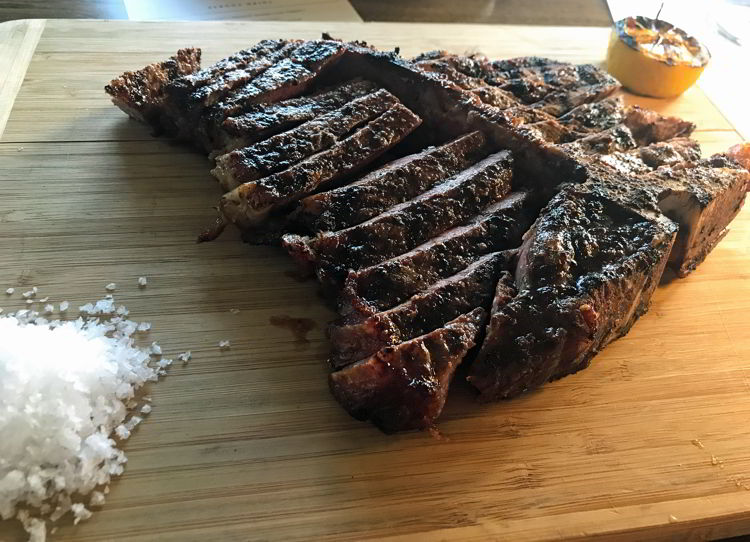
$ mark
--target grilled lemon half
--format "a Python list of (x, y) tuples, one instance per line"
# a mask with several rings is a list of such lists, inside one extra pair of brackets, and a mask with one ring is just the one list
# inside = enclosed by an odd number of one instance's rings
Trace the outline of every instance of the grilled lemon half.
[(616, 22), (610, 38), (607, 56), (607, 70), (632, 92), (643, 95), (662, 98), (673, 97), (679, 95), (692, 85), (699, 77), (710, 59), (710, 53), (699, 41), (682, 30), (664, 21), (639, 16), (626, 18)]

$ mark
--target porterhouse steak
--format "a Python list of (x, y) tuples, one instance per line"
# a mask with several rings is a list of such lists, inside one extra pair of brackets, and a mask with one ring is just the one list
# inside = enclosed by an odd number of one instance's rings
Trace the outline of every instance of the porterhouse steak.
[(645, 311), (666, 266), (682, 277), (694, 270), (723, 236), (743, 204), (750, 179), (738, 152), (702, 159), (691, 122), (623, 104), (616, 81), (593, 65), (574, 65), (535, 56), (493, 61), (480, 55), (462, 56), (436, 50), (408, 60), (360, 43), (346, 43), (325, 37), (320, 40), (265, 40), (201, 70), (199, 49), (183, 49), (170, 59), (118, 77), (105, 87), (117, 106), (158, 133), (190, 142), (216, 161), (212, 172), (226, 193), (220, 200), (218, 223), (201, 238), (212, 239), (229, 223), (240, 228), (246, 242), (281, 244), (320, 284), (341, 315), (330, 327), (332, 395), (356, 418), (371, 421), (385, 431), (429, 428), (439, 416), (458, 365), (468, 363), (468, 379), (484, 401), (511, 397), (586, 367), (599, 350), (626, 333)]

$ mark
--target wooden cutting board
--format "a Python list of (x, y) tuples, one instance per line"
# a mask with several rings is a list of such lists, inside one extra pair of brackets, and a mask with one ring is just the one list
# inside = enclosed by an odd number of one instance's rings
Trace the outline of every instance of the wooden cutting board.
[[(78, 527), (64, 521), (53, 540), (262, 540), (397, 538), (489, 540), (532, 540), (588, 537), (648, 540), (717, 537), (750, 532), (750, 351), (750, 213), (747, 207), (733, 223), (731, 232), (692, 276), (658, 288), (652, 307), (627, 336), (607, 348), (587, 370), (513, 401), (478, 406), (469, 387), (456, 382), (439, 425), (443, 440), (422, 432), (388, 436), (349, 417), (329, 395), (326, 383), (324, 323), (333, 316), (317, 297), (315, 284), (295, 282), (292, 262), (280, 249), (244, 246), (232, 231), (213, 243), (195, 245), (195, 236), (214, 216), (212, 208), (220, 194), (206, 158), (165, 140), (151, 139), (146, 129), (111, 106), (102, 88), (114, 75), (166, 57), (182, 46), (202, 46), (206, 64), (265, 37), (317, 38), (325, 30), (340, 38), (365, 40), (381, 48), (399, 47), (406, 56), (433, 48), (484, 52), (490, 56), (545, 55), (569, 61), (601, 62), (607, 38), (606, 29), (536, 27), (313, 23), (144, 23), (49, 20), (1, 24), (0, 109), (9, 113), (0, 145), (0, 288), (39, 286), (40, 296), (77, 305), (103, 297), (105, 283), (117, 282), (116, 299), (130, 307), (132, 318), (154, 322), (151, 335), (170, 356), (190, 348), (193, 360), (150, 388), (155, 410), (124, 446), (130, 460), (125, 474), (113, 483), (106, 505)], [(695, 122), (706, 153), (720, 152), (741, 138), (696, 87), (677, 100), (627, 99)], [(288, 330), (268, 324), (273, 315), (312, 318), (317, 324), (306, 342), (296, 340)], [(16, 523), (0, 523), (0, 540), (24, 539)], [(18, 294), (0, 301), (6, 311), (22, 307)], [(135, 280), (144, 274), (149, 287), (139, 291)], [(220, 353), (217, 343), (230, 339), (231, 350)]]

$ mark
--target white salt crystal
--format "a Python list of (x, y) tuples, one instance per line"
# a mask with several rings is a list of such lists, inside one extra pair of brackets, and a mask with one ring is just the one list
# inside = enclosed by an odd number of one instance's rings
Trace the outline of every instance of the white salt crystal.
[(125, 306), (121, 305), (116, 309), (116, 314), (123, 316), (127, 315), (130, 313), (129, 312)]
[(85, 506), (81, 503), (75, 503), (70, 507), (74, 515), (74, 525), (78, 524), (80, 521), (84, 521), (89, 519), (92, 515), (91, 511), (85, 508)]
[(47, 302), (49, 299), (49, 297), (46, 297), (39, 299), (39, 302), (42, 303), (47, 303)]
[(59, 307), (59, 311), (61, 312), (65, 312), (68, 310), (69, 306), (69, 302), (68, 301), (64, 301), (60, 303)]
[(8, 295), (12, 295), (14, 293), (15, 289), (11, 287), (9, 288), (7, 288), (5, 292), (7, 296)]
[(0, 308), (0, 314), (2, 314), (3, 310), (4, 309)]
[(28, 511), (24, 510), (19, 510), (16, 516), (21, 522), (24, 528), (30, 534), (29, 542), (45, 542), (46, 538), (46, 526), (44, 522), (37, 518), (30, 517)]
[(125, 425), (121, 424), (122, 425), (118, 425), (115, 429), (114, 432), (119, 438), (123, 440), (129, 438), (130, 434), (130, 432)]
[(152, 406), (148, 404), (144, 404), (141, 408), (140, 410), (141, 414), (146, 415), (150, 414), (152, 411)]
[[(138, 408), (132, 400), (136, 391), (148, 381), (155, 380), (161, 368), (151, 366), (150, 350), (136, 347), (132, 337), (138, 325), (119, 316), (117, 323), (110, 320), (114, 300), (102, 300), (79, 307), (84, 315), (72, 321), (48, 321), (35, 311), (21, 310), (0, 319), (0, 465), (0, 520), (18, 517), (33, 540), (43, 542), (46, 535), (46, 520), (56, 521), (69, 511), (73, 511), (75, 523), (87, 519), (92, 515), (83, 502), (73, 502), (71, 496), (88, 500), (90, 507), (103, 504), (103, 493), (91, 491), (102, 485), (106, 494), (111, 476), (122, 473), (126, 459), (113, 437), (125, 439), (142, 420), (142, 416), (129, 416), (128, 408)], [(68, 308), (68, 301), (60, 304), (61, 313)], [(53, 310), (53, 305), (45, 305), (45, 315)], [(141, 415), (151, 411), (143, 405)]]
[(177, 359), (183, 363), (183, 365), (187, 364), (191, 359), (192, 355), (191, 351), (187, 351), (182, 353), (178, 354)]
[(48, 304), (44, 306), (44, 314), (48, 315), (53, 313), (54, 311), (54, 307), (52, 304)]
[(221, 340), (218, 344), (219, 348), (223, 351), (228, 350), (232, 347), (229, 340)]
[(145, 332), (150, 330), (151, 328), (151, 324), (147, 322), (142, 322), (137, 325), (137, 331), (140, 332)]
[(35, 285), (33, 288), (32, 286), (32, 291), (35, 296), (38, 292), (38, 289)]
[(152, 342), (152, 343), (149, 350), (150, 354), (155, 356), (159, 356), (162, 354), (162, 350), (160, 346), (155, 342)]
[(157, 365), (161, 368), (165, 368), (170, 366), (173, 362), (173, 359), (163, 358), (157, 362)]
[(132, 416), (125, 424), (126, 428), (131, 431), (144, 420), (142, 418), (138, 416)]
[(103, 299), (96, 302), (94, 308), (92, 314), (97, 315), (112, 315), (115, 311), (114, 299)]
[(116, 283), (113, 282), (106, 285), (105, 288), (108, 292), (112, 292), (116, 290), (117, 286), (116, 287)]
[(89, 506), (93, 507), (105, 505), (105, 497), (103, 493), (99, 491), (92, 491), (89, 501)]
[(137, 282), (139, 287), (141, 288), (145, 288), (147, 286), (148, 280), (147, 282), (147, 277), (143, 276), (142, 276), (140, 277), (139, 277)]
[(33, 299), (26, 299), (25, 301), (27, 305), (30, 305), (34, 303), (36, 301)]

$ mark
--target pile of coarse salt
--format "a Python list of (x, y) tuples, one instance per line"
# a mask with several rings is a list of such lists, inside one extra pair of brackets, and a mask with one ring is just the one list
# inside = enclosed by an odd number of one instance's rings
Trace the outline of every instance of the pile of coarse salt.
[[(134, 393), (148, 381), (156, 381), (172, 360), (155, 359), (153, 350), (136, 346), (135, 335), (150, 330), (150, 324), (134, 322), (126, 318), (128, 311), (122, 306), (117, 306), (110, 294), (105, 299), (80, 307), (81, 317), (72, 321), (49, 320), (32, 311), (22, 310), (0, 317), (0, 519), (18, 518), (29, 533), (31, 542), (45, 541), (47, 521), (56, 521), (68, 511), (72, 511), (76, 523), (91, 516), (88, 506), (102, 506), (111, 476), (122, 474), (126, 458), (113, 438), (125, 439), (142, 418), (131, 413), (137, 406)], [(144, 405), (139, 412), (144, 415), (151, 411), (150, 405)]]

